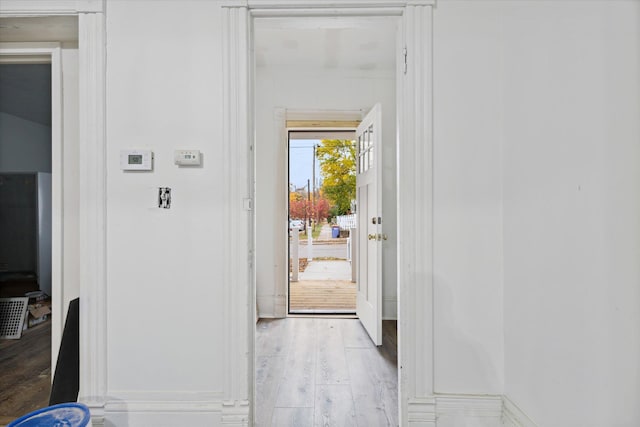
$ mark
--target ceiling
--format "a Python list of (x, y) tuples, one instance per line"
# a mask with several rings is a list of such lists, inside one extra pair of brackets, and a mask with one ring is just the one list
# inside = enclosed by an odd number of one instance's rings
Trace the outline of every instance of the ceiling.
[[(255, 20), (255, 55), (257, 67), (280, 67), (314, 70), (391, 71), (395, 70), (397, 19), (385, 17), (358, 18), (354, 17), (309, 17), (292, 19), (274, 18), (259, 18)], [(0, 111), (45, 125), (51, 125), (51, 73), (49, 64), (13, 64), (0, 64)], [(76, 17), (61, 16), (41, 18), (0, 18), (0, 42), (26, 42), (41, 41), (78, 42), (78, 22)]]
[(395, 70), (395, 60), (397, 19), (385, 17), (358, 18), (348, 17), (324, 17), (322, 18), (298, 18), (294, 19), (272, 18), (260, 18), (255, 20), (255, 58), (257, 67), (273, 67), (302, 68), (318, 70)]
[[(47, 58), (29, 58), (14, 56), (10, 57), (4, 56), (0, 58), (0, 112), (12, 115), (47, 126), (51, 126), (51, 67)], [(78, 21), (76, 17), (61, 16), (36, 18), (32, 17), (0, 18), (0, 42), (78, 42)]]
[(74, 42), (78, 40), (78, 21), (77, 17), (71, 16), (56, 16), (52, 17), (10, 17), (0, 18), (0, 41), (5, 42)]

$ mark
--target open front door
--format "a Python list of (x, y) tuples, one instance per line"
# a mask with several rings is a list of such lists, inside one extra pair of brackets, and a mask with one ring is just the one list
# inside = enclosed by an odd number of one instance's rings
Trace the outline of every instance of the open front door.
[(381, 132), (381, 104), (376, 104), (363, 120), (357, 129), (356, 135), (357, 151), (357, 228), (358, 242), (356, 267), (357, 271), (357, 290), (356, 311), (359, 318), (375, 345), (380, 346), (382, 342), (382, 261), (382, 251), (381, 242), (384, 237), (381, 224), (383, 220), (381, 213), (381, 152), (380, 148)]

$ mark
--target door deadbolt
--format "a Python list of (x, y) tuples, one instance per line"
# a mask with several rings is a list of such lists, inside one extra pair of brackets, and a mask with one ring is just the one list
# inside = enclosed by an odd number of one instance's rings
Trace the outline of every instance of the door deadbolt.
[(384, 240), (386, 241), (388, 238), (386, 234), (368, 234), (368, 240), (375, 240), (379, 241)]

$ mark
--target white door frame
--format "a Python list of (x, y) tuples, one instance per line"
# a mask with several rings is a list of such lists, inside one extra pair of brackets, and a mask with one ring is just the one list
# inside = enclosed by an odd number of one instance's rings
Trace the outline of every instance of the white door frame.
[(255, 238), (252, 205), (254, 194), (254, 126), (253, 122), (254, 96), (252, 55), (253, 19), (259, 17), (278, 17), (283, 18), (341, 16), (401, 16), (401, 39), (398, 46), (397, 99), (398, 135), (398, 269), (399, 391), (401, 425), (435, 426), (435, 401), (433, 387), (433, 273), (432, 238), (433, 234), (432, 145), (432, 13), (435, 0), (353, 0), (342, 2), (326, 0), (232, 0), (223, 2), (223, 27), (224, 143), (226, 227), (223, 240), (224, 250), (230, 256), (223, 275), (226, 284), (225, 317), (225, 381), (222, 423), (232, 425), (251, 425), (251, 405), (254, 399), (255, 327)]
[[(363, 111), (357, 110), (324, 110), (292, 109), (278, 108), (274, 115), (275, 119), (278, 123), (278, 141), (287, 141), (285, 157), (288, 167), (289, 157), (289, 131), (312, 131), (320, 133), (324, 132), (328, 133), (338, 131), (353, 132), (355, 136), (356, 127), (338, 128), (334, 127), (315, 127), (311, 128), (299, 127), (291, 128), (286, 126), (288, 121), (360, 121), (363, 116)], [(274, 307), (277, 307), (274, 311), (276, 317), (282, 318), (290, 316), (289, 274), (288, 269), (284, 268), (283, 284), (277, 283), (276, 293)], [(278, 295), (286, 295), (283, 307), (278, 304)], [(288, 190), (289, 181), (287, 176), (283, 184), (287, 191), (286, 195), (288, 200), (289, 195)], [(288, 247), (284, 255), (285, 265), (288, 265), (287, 260), (289, 256)], [(286, 214), (288, 218), (288, 207)], [(288, 240), (288, 233), (286, 241)]]
[[(63, 248), (63, 221), (64, 217), (63, 202), (63, 144), (62, 125), (63, 121), (61, 43), (53, 42), (36, 43), (30, 42), (0, 43), (0, 63), (7, 64), (49, 63), (51, 67), (51, 164), (52, 186), (52, 224), (51, 249), (52, 309), (53, 313), (64, 313), (63, 272), (62, 252)], [(64, 322), (63, 316), (57, 314), (52, 317), (51, 340), (51, 368), (54, 373)]]
[(90, 407), (95, 425), (101, 424), (107, 390), (106, 376), (107, 372), (106, 265), (106, 177), (105, 150), (106, 145), (105, 130), (105, 7), (104, 0), (36, 0), (27, 2), (22, 0), (3, 0), (0, 10), (0, 17), (41, 17), (65, 15), (78, 17), (79, 105), (80, 179), (80, 220), (79, 273), (80, 289), (80, 386), (79, 400)]

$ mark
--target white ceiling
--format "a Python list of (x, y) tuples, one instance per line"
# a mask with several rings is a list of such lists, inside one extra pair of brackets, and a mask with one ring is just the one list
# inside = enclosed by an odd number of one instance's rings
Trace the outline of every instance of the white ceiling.
[[(319, 17), (290, 19), (274, 18), (260, 18), (255, 21), (255, 54), (257, 67), (283, 67), (312, 70), (390, 71), (395, 70), (397, 19), (380, 17), (361, 18), (351, 17)], [(46, 66), (7, 66), (0, 67), (0, 111), (43, 124), (50, 124), (50, 75)], [(56, 41), (63, 42), (76, 42), (78, 38), (78, 23), (76, 17), (61, 16), (42, 18), (0, 18), (0, 42)]]
[(324, 17), (322, 18), (299, 18), (293, 19), (271, 18), (258, 18), (255, 23), (255, 58), (257, 67), (279, 67), (329, 70), (333, 69), (344, 70), (395, 70), (396, 34), (397, 20), (393, 18), (358, 18)]
[(0, 42), (46, 42), (50, 41), (63, 42), (73, 42), (78, 40), (78, 21), (77, 17), (71, 16), (57, 16), (53, 17), (10, 17), (0, 18)]

